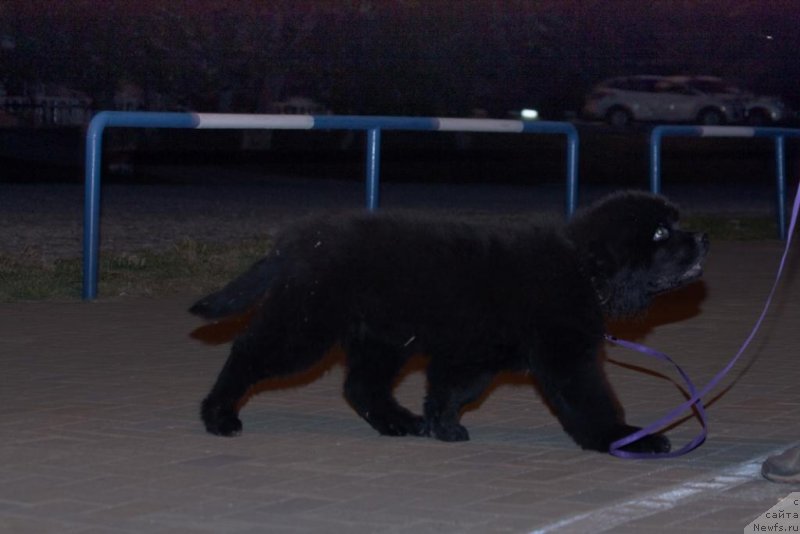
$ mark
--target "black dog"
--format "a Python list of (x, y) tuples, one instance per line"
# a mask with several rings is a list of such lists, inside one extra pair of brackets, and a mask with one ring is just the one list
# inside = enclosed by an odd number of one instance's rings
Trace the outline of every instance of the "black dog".
[[(598, 353), (603, 342), (604, 316), (628, 316), (644, 310), (653, 296), (699, 278), (708, 248), (707, 235), (677, 230), (678, 210), (660, 196), (629, 192), (612, 195), (579, 214), (562, 230), (541, 228), (521, 223), (485, 224), (378, 213), (311, 219), (280, 236), (269, 254), (223, 289), (197, 302), (189, 311), (210, 320), (256, 308), (248, 328), (235, 339), (230, 356), (202, 407), (202, 418), (209, 433), (230, 436), (242, 432), (237, 404), (256, 382), (308, 369), (338, 342), (346, 351), (347, 373), (344, 394), (359, 415), (382, 435), (430, 435), (445, 441), (468, 440), (468, 431), (458, 423), (463, 406), (478, 398), (500, 370), (530, 370), (567, 433), (583, 448), (607, 451), (610, 443), (638, 429), (627, 424), (604, 374)], [(393, 378), (414, 352), (429, 356), (424, 418), (398, 405), (392, 394)], [(629, 450), (660, 452), (669, 450), (668, 439), (654, 434), (628, 446)]]

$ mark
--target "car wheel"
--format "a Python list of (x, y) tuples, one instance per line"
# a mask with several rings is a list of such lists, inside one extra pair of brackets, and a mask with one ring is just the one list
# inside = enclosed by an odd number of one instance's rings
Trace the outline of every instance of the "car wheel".
[(632, 122), (633, 118), (629, 111), (620, 107), (616, 107), (610, 109), (606, 114), (606, 122), (613, 127), (620, 128), (627, 127)]
[(703, 125), (721, 125), (725, 123), (725, 118), (722, 112), (716, 109), (710, 108), (701, 111), (698, 116), (698, 122)]
[(747, 118), (747, 124), (754, 126), (762, 126), (770, 124), (771, 121), (769, 115), (764, 110), (760, 109), (754, 109), (749, 111)]

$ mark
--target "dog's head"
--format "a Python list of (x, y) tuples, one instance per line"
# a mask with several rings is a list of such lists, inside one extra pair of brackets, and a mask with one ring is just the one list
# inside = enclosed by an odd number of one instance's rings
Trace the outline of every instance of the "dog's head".
[(623, 192), (606, 197), (575, 216), (567, 228), (568, 237), (574, 243), (606, 313), (610, 316), (628, 316), (644, 311), (653, 296), (688, 284), (701, 276), (703, 263), (709, 248), (707, 234), (683, 231), (678, 228), (679, 211), (663, 197), (643, 192)]

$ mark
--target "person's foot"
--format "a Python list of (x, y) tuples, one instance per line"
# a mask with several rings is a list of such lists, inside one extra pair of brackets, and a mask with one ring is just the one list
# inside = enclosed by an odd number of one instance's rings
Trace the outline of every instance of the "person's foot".
[(800, 482), (800, 445), (787, 450), (780, 454), (767, 458), (762, 465), (762, 475), (767, 479), (773, 482), (786, 483), (796, 483)]

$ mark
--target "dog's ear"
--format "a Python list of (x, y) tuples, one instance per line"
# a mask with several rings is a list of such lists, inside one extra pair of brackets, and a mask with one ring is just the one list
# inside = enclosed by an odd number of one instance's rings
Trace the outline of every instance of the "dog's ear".
[(598, 278), (606, 278), (614, 273), (618, 267), (618, 261), (612, 252), (607, 242), (596, 240), (592, 240), (584, 244), (584, 248), (581, 252), (584, 262), (588, 268), (591, 279)]
[(575, 243), (578, 250), (583, 271), (590, 282), (596, 293), (599, 303), (604, 306), (608, 303), (612, 296), (612, 291), (610, 279), (613, 275), (617, 266), (616, 261), (613, 255), (609, 250), (607, 244), (596, 240), (592, 240), (582, 243)]

